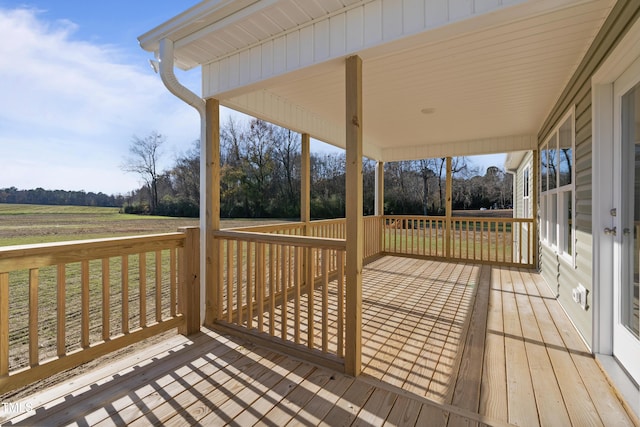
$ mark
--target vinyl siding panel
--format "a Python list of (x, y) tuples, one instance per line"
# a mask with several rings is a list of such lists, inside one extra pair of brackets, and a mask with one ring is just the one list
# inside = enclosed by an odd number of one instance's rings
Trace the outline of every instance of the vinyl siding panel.
[[(533, 198), (532, 198), (534, 181), (533, 176), (533, 154), (530, 150), (523, 158), (514, 175), (514, 188), (513, 201), (514, 217), (519, 218), (531, 218), (531, 213)], [(521, 236), (515, 229), (514, 234), (514, 248), (522, 247), (523, 253), (519, 254), (521, 259), (528, 259), (527, 249), (529, 246), (528, 234), (525, 228)], [(524, 171), (529, 167), (529, 208), (525, 211), (524, 204)], [(522, 240), (522, 246), (518, 245), (520, 240)]]
[[(575, 266), (560, 258), (551, 248), (542, 243), (540, 267), (542, 274), (552, 290), (558, 293), (559, 300), (587, 343), (591, 345), (593, 328), (592, 301), (593, 292), (592, 269), (593, 258), (592, 243), (592, 126), (591, 77), (628, 30), (640, 15), (640, 3), (636, 0), (621, 0), (616, 4), (584, 58), (543, 125), (538, 135), (539, 144), (542, 144), (558, 124), (562, 117), (571, 107), (575, 105), (575, 208), (576, 212), (575, 251)], [(586, 311), (571, 299), (571, 289), (581, 284), (588, 290)]]

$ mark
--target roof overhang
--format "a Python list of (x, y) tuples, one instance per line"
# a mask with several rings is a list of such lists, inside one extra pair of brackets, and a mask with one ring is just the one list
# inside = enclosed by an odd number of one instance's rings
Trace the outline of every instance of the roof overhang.
[(554, 0), (472, 1), (312, 0), (304, 3), (291, 0), (218, 0), (203, 2), (139, 38), (142, 48), (156, 52), (159, 41), (166, 37), (174, 42), (176, 64), (185, 69), (202, 65), (203, 97), (216, 97), (223, 105), (286, 127), (340, 147), (344, 147), (344, 59), (352, 54), (363, 58), (363, 112), (364, 154), (372, 158), (385, 161), (530, 150), (536, 147), (538, 130), (593, 40), (613, 5), (614, 0)]

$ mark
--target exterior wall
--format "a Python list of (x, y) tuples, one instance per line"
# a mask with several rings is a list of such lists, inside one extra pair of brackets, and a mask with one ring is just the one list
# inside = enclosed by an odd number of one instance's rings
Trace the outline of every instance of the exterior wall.
[[(534, 183), (533, 172), (533, 152), (529, 151), (523, 158), (514, 175), (513, 202), (513, 214), (514, 218), (532, 218), (532, 210)], [(514, 248), (522, 247), (524, 252), (520, 254), (520, 258), (526, 260), (529, 254), (526, 251), (529, 246), (528, 234), (526, 231), (521, 235), (516, 231), (514, 234)], [(529, 173), (528, 192), (529, 198), (527, 207), (524, 199), (525, 171), (528, 167)], [(519, 240), (522, 240), (522, 246), (519, 245)]]
[[(560, 302), (588, 344), (592, 344), (593, 318), (592, 296), (593, 292), (592, 269), (593, 258), (592, 243), (592, 114), (591, 77), (624, 35), (640, 16), (640, 3), (636, 0), (619, 0), (616, 4), (596, 38), (543, 125), (538, 135), (538, 142), (541, 146), (568, 110), (575, 106), (575, 200), (575, 266), (560, 258), (554, 251), (544, 244), (540, 245), (540, 266), (542, 274), (549, 285), (557, 294)], [(571, 299), (571, 289), (581, 284), (588, 290), (586, 311)], [(536, 176), (538, 190), (540, 187), (540, 178)]]

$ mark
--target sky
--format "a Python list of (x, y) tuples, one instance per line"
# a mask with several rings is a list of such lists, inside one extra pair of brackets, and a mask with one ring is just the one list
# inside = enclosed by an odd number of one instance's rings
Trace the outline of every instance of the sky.
[[(141, 185), (140, 178), (134, 174), (124, 173), (121, 168), (134, 137), (143, 138), (155, 130), (166, 137), (160, 168), (170, 167), (178, 156), (190, 149), (199, 137), (199, 118), (196, 111), (169, 93), (149, 65), (152, 54), (141, 49), (137, 37), (196, 4), (197, 0), (166, 1), (150, 0), (113, 0), (96, 2), (84, 0), (28, 0), (18, 1), (0, 0), (0, 138), (0, 187), (34, 188), (93, 191), (109, 194), (125, 194)], [(200, 93), (200, 73), (198, 69), (184, 73), (176, 71), (179, 81), (196, 93)], [(481, 167), (503, 164), (503, 155), (490, 157), (477, 162)]]

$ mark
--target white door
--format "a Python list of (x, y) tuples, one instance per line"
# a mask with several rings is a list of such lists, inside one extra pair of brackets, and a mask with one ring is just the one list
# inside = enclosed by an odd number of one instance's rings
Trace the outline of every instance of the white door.
[(640, 382), (640, 324), (638, 306), (640, 253), (639, 248), (640, 218), (640, 58), (621, 75), (614, 85), (614, 201), (615, 205), (614, 228), (609, 232), (614, 240), (614, 317), (613, 354), (622, 364), (636, 382)]

